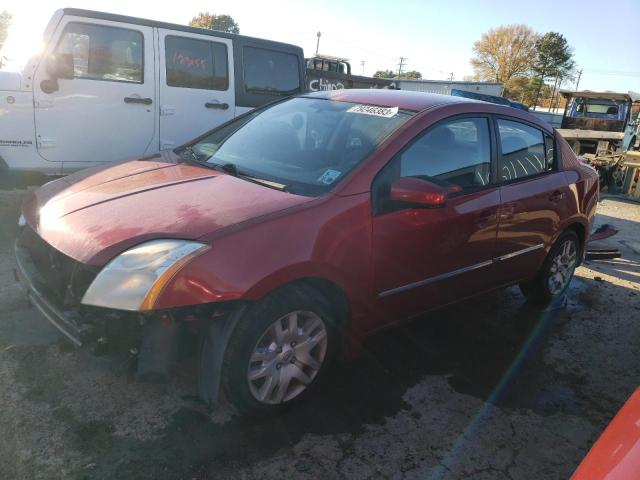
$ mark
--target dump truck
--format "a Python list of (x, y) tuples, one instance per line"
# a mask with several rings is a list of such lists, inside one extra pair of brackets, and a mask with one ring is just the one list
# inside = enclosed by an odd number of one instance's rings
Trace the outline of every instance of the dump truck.
[(625, 93), (582, 91), (560, 91), (561, 95), (566, 99), (566, 105), (562, 118), (561, 127), (557, 130), (568, 142), (576, 154), (584, 158), (586, 162), (595, 168), (600, 176), (601, 188), (606, 189), (611, 193), (617, 192), (623, 185), (625, 170), (623, 152), (636, 149), (639, 136), (638, 129), (637, 107), (640, 103), (640, 94), (632, 92)]

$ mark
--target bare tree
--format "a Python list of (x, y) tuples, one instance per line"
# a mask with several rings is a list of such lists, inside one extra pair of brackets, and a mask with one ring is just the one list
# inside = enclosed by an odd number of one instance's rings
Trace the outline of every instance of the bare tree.
[(479, 80), (501, 82), (507, 86), (512, 78), (529, 74), (536, 51), (535, 45), (540, 36), (526, 25), (516, 24), (514, 25), (500, 26), (483, 34), (479, 40), (474, 43), (473, 50), (474, 56), (471, 60), (471, 64), (476, 76)]

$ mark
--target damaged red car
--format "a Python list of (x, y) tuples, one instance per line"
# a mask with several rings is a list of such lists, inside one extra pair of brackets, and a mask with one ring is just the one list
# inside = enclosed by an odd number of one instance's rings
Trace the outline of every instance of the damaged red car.
[(204, 401), (214, 402), (221, 388), (240, 411), (278, 410), (312, 393), (331, 361), (356, 354), (366, 336), (426, 311), (494, 289), (519, 284), (530, 301), (549, 303), (562, 296), (584, 254), (598, 198), (598, 179), (594, 171), (580, 164), (566, 142), (545, 123), (521, 110), (455, 97), (386, 90), (343, 90), (292, 97), (247, 113), (177, 149), (146, 158), (85, 170), (52, 182), (29, 194), (22, 208), (21, 232), (16, 244), (16, 272), (32, 303), (76, 345), (97, 341), (137, 352), (138, 375), (142, 378), (166, 377), (173, 366), (179, 339), (188, 334), (200, 338), (198, 391)]

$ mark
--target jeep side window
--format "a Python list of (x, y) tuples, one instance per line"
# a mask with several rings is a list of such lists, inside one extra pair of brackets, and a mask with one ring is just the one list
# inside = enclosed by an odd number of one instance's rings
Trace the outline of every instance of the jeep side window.
[(221, 43), (175, 36), (166, 36), (165, 41), (166, 73), (166, 81), (168, 86), (176, 87), (215, 90), (227, 90), (229, 83), (227, 63), (227, 46)]
[(128, 29), (109, 27), (101, 25), (72, 22), (66, 26), (56, 50), (60, 54), (69, 54), (73, 57), (74, 65), (74, 78), (109, 81), (143, 83), (143, 35), (138, 31)]
[(247, 92), (257, 93), (288, 94), (300, 91), (300, 82), (298, 56), (273, 50), (253, 47), (243, 47), (243, 55), (244, 85)]

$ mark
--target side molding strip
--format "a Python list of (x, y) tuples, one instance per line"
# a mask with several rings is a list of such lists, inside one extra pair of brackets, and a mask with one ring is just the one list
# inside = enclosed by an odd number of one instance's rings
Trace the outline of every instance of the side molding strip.
[(477, 264), (462, 268), (422, 280), (408, 284), (384, 291), (378, 294), (378, 297), (382, 298), (391, 295), (446, 279), (482, 268), (498, 262), (510, 259), (520, 255), (528, 253), (539, 249), (544, 248), (544, 244), (540, 244), (501, 256), (494, 259), (482, 262)]

